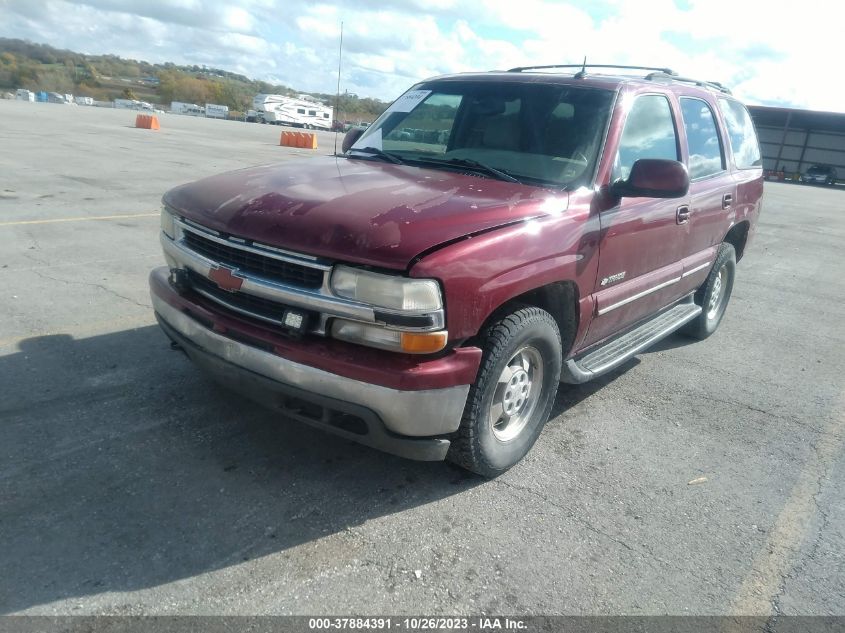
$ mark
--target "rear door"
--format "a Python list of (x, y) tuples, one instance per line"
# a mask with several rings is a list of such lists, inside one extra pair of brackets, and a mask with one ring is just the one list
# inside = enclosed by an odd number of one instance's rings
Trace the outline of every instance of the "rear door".
[[(673, 301), (678, 295), (677, 283), (681, 280), (686, 226), (678, 225), (678, 211), (688, 207), (688, 199), (622, 198), (614, 207), (600, 211), (601, 232), (598, 271), (594, 293), (596, 312), (582, 346), (591, 345), (652, 314)], [(640, 94), (630, 105), (614, 158), (610, 181), (627, 178), (634, 161), (642, 158), (681, 159), (675, 111), (672, 103), (665, 94)]]
[(699, 287), (706, 277), (714, 260), (716, 250), (730, 226), (736, 195), (736, 185), (727, 167), (725, 152), (725, 140), (720, 135), (714, 107), (702, 98), (681, 95), (679, 101), (685, 141), (682, 147), (691, 182), (689, 191), (690, 203), (689, 219), (684, 222), (685, 237), (682, 280), (678, 286), (685, 294)]

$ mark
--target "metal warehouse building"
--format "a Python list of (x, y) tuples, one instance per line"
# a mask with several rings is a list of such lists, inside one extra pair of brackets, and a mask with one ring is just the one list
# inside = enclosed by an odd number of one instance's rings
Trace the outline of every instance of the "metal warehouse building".
[(836, 168), (840, 181), (845, 177), (845, 114), (762, 106), (749, 106), (749, 110), (757, 128), (762, 152), (764, 170), (784, 172), (787, 179), (795, 178), (796, 174), (803, 173), (814, 164), (830, 165)]

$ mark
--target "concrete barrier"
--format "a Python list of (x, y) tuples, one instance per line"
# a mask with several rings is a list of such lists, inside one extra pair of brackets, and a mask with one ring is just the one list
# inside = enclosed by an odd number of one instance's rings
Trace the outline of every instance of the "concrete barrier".
[(316, 134), (310, 133), (287, 131), (282, 131), (279, 146), (284, 146), (311, 149), (317, 149), (317, 139)]
[(153, 115), (138, 114), (136, 117), (135, 126), (137, 128), (149, 129), (156, 130), (160, 130), (160, 125), (157, 116)]

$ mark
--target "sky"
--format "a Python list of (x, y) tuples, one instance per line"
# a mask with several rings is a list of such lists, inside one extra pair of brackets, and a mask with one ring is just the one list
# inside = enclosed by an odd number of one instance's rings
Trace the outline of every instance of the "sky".
[(152, 62), (206, 65), (311, 92), (336, 92), (340, 27), (343, 22), (342, 91), (391, 101), (418, 80), (445, 73), (505, 69), (522, 65), (589, 62), (668, 67), (685, 76), (721, 81), (746, 103), (845, 112), (845, 89), (841, 80), (844, 6), (837, 2), (782, 3), (775, 0), (595, 0), (591, 2), (544, 0), (63, 0), (0, 0), (0, 36), (26, 39), (84, 53), (111, 54)]

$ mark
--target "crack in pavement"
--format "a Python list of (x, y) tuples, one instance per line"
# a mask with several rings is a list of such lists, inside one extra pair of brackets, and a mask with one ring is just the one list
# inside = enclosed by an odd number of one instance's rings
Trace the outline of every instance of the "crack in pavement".
[[(780, 612), (780, 601), (786, 589), (786, 580), (817, 552), (815, 546), (823, 534), (826, 514), (819, 506), (818, 498), (833, 466), (843, 450), (843, 436), (845, 432), (845, 416), (840, 413), (821, 431), (782, 508), (766, 540), (754, 560), (730, 607), (729, 612), (745, 615), (769, 615), (777, 617)], [(812, 518), (815, 514), (821, 514), (822, 523), (819, 527), (819, 532), (808, 554), (802, 554), (801, 545), (806, 542)]]
[(152, 309), (152, 305), (139, 302), (129, 297), (123, 295), (101, 284), (97, 283), (82, 281), (75, 281), (57, 278), (41, 272), (37, 269), (31, 269), (31, 272), (44, 279), (66, 284), (67, 285), (81, 285), (98, 288), (111, 295), (117, 297), (144, 309)]
[(755, 412), (802, 427), (819, 435), (823, 435), (833, 433), (837, 439), (841, 439), (839, 436), (845, 429), (838, 429), (828, 424), (828, 427), (820, 428), (802, 421), (795, 416), (782, 415), (747, 404), (730, 400), (718, 398), (706, 393), (689, 391), (686, 395), (693, 396), (697, 396), (704, 400), (720, 403)]
[[(504, 486), (511, 489), (528, 493), (539, 498), (546, 503), (564, 512), (567, 517), (573, 519), (594, 533), (598, 534), (630, 551), (635, 552), (642, 553), (624, 541), (597, 528), (584, 518), (574, 514), (570, 509), (559, 504), (540, 492), (534, 490), (529, 488), (515, 485), (500, 478), (493, 480), (493, 483)], [(653, 557), (657, 560), (661, 559)]]
[(36, 267), (6, 268), (0, 269), (0, 273), (9, 273), (32, 272), (39, 270), (59, 268), (69, 268), (91, 266), (101, 264), (108, 264), (116, 262), (123, 262), (142, 259), (159, 258), (161, 253), (155, 253), (131, 257), (104, 259), (85, 261), (73, 263), (64, 263), (52, 264), (46, 261), (39, 260), (33, 256), (26, 253), (22, 253), (23, 256), (43, 265)]
[(816, 483), (817, 489), (812, 498), (816, 511), (820, 518), (820, 522), (813, 542), (808, 552), (802, 556), (800, 550), (796, 551), (797, 560), (790, 571), (782, 574), (780, 584), (776, 593), (772, 598), (773, 615), (767, 622), (766, 631), (775, 631), (777, 621), (782, 614), (781, 600), (786, 592), (786, 586), (788, 581), (804, 572), (808, 562), (815, 560), (822, 540), (827, 531), (829, 523), (829, 518), (826, 510), (819, 504), (818, 499), (824, 485), (824, 476), (820, 475)]
[(528, 493), (539, 498), (549, 505), (563, 512), (569, 518), (574, 520), (591, 531), (646, 559), (650, 559), (669, 569), (682, 572), (695, 577), (698, 581), (719, 587), (728, 595), (733, 590), (734, 586), (712, 577), (702, 577), (695, 574), (689, 566), (676, 564), (660, 556), (643, 543), (633, 546), (621, 539), (598, 528), (582, 517), (573, 513), (571, 509), (560, 504), (538, 491), (511, 483), (499, 477), (491, 482), (514, 490)]

